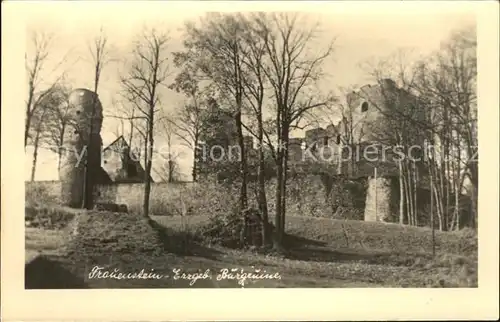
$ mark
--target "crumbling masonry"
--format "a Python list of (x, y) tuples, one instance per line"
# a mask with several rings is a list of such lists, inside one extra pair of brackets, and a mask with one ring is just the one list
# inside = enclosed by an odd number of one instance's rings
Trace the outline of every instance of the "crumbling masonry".
[[(335, 174), (358, 178), (363, 177), (367, 178), (368, 185), (366, 194), (365, 221), (389, 221), (396, 210), (395, 205), (399, 196), (398, 186), (394, 184), (394, 178), (398, 176), (398, 169), (390, 153), (385, 153), (379, 148), (373, 151), (375, 144), (385, 140), (381, 135), (393, 133), (391, 126), (391, 119), (388, 115), (398, 109), (403, 109), (410, 104), (414, 104), (416, 98), (396, 85), (394, 81), (386, 79), (374, 85), (366, 85), (346, 95), (348, 110), (338, 124), (306, 131), (305, 138), (294, 138), (290, 140), (290, 162), (302, 162), (312, 155), (321, 156), (318, 162), (330, 162), (336, 165)], [(372, 149), (369, 161), (365, 157), (364, 150), (369, 145)], [(349, 151), (344, 150), (346, 146), (350, 147)], [(380, 157), (376, 158), (377, 152)], [(350, 155), (346, 156), (347, 151)]]
[[(68, 112), (71, 123), (64, 135), (64, 144), (62, 148), (59, 176), (61, 181), (61, 198), (64, 205), (75, 208), (81, 207), (84, 200), (85, 189), (89, 195), (88, 201), (92, 207), (92, 188), (98, 179), (101, 168), (101, 152), (102, 142), (100, 134), (103, 117), (102, 105), (98, 98), (97, 94), (87, 89), (76, 89), (70, 93), (68, 101), (69, 105)], [(86, 164), (88, 168), (88, 181), (85, 180), (85, 168)]]

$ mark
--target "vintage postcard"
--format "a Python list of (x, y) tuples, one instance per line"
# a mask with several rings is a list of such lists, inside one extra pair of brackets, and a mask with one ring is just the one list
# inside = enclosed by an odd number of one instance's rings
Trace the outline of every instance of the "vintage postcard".
[(2, 292), (4, 320), (65, 319), (219, 320), (224, 319), (378, 320), (427, 318), (498, 319), (498, 2), (457, 2), (329, 1), (321, 2), (186, 2), (4, 2), (2, 9)]

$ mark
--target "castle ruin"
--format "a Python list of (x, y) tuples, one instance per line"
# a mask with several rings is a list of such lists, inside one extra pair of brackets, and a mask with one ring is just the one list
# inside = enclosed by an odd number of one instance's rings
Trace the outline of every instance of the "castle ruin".
[[(387, 115), (414, 103), (416, 98), (400, 88), (391, 80), (385, 80), (375, 85), (366, 85), (346, 96), (347, 108), (338, 124), (331, 124), (326, 127), (307, 130), (304, 138), (296, 137), (290, 138), (288, 149), (290, 164), (308, 164), (307, 161), (326, 162), (334, 165), (331, 175), (340, 175), (346, 178), (364, 178), (367, 182), (366, 198), (364, 220), (369, 221), (387, 221), (394, 214), (399, 192), (394, 180), (399, 175), (397, 166), (391, 161), (390, 154), (380, 158), (380, 149), (373, 149), (373, 145), (391, 145), (390, 141), (384, 142), (384, 135), (391, 133), (394, 120)], [(96, 94), (88, 89), (76, 89), (69, 96), (69, 117), (74, 120), (71, 130), (66, 131), (60, 169), (61, 197), (64, 204), (71, 207), (81, 207), (85, 197), (85, 189), (89, 192), (88, 201), (92, 202), (93, 185), (114, 182), (113, 178), (129, 178), (123, 182), (139, 182), (143, 174), (139, 165), (121, 160), (101, 166), (102, 141), (100, 134), (103, 117), (102, 106)], [(364, 148), (372, 145), (371, 160), (365, 159)], [(246, 137), (244, 141), (248, 149), (252, 150), (252, 138)], [(85, 182), (85, 165), (89, 171), (88, 182)], [(125, 140), (116, 139), (113, 146)], [(313, 160), (307, 160), (309, 156), (313, 156)]]
[[(344, 111), (342, 119), (336, 124), (331, 124), (324, 128), (316, 128), (306, 131), (304, 138), (291, 138), (289, 146), (290, 163), (298, 163), (306, 161), (313, 162), (325, 162), (335, 165), (335, 174), (353, 178), (366, 178), (368, 183), (366, 196), (365, 221), (387, 221), (395, 211), (399, 192), (394, 180), (399, 175), (397, 165), (392, 156), (394, 143), (391, 136), (395, 134), (393, 113), (402, 113), (410, 106), (416, 106), (416, 97), (397, 86), (395, 82), (389, 79), (385, 79), (378, 84), (373, 85), (369, 84), (365, 85), (358, 90), (347, 94), (346, 99), (347, 107)], [(423, 113), (418, 112), (413, 114), (423, 122)]]

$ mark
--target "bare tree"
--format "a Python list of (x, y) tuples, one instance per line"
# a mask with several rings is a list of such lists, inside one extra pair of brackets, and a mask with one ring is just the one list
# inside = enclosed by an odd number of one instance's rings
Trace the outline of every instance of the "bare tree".
[(60, 156), (61, 151), (60, 149), (63, 140), (64, 128), (69, 122), (69, 118), (64, 111), (67, 111), (67, 100), (69, 92), (68, 88), (61, 83), (54, 86), (52, 90), (44, 96), (42, 100), (38, 102), (38, 106), (32, 117), (30, 136), (32, 137), (33, 155), (31, 177), (31, 181), (34, 181), (38, 157), (39, 148), (46, 148), (56, 153)]
[(239, 20), (245, 22), (247, 31), (244, 35), (242, 41), (245, 45), (245, 49), (242, 61), (247, 73), (243, 78), (245, 89), (243, 92), (246, 104), (249, 106), (251, 111), (257, 124), (257, 129), (256, 133), (245, 126), (246, 129), (257, 138), (258, 160), (258, 190), (257, 194), (259, 209), (262, 216), (263, 227), (262, 232), (263, 245), (267, 245), (270, 241), (270, 234), (266, 191), (265, 184), (265, 157), (264, 152), (265, 148), (264, 129), (264, 107), (266, 88), (269, 85), (265, 76), (263, 68), (263, 63), (266, 53), (264, 40), (258, 35), (259, 27), (255, 19), (246, 19), (240, 13)]
[(165, 145), (164, 146), (168, 149), (165, 151), (160, 151), (161, 155), (166, 162), (162, 166), (160, 175), (164, 181), (171, 182), (177, 182), (180, 176), (178, 160), (179, 156), (179, 151), (175, 151), (174, 147), (175, 129), (173, 117), (169, 115), (166, 115), (159, 124), (158, 129), (160, 133), (159, 133), (164, 140)]
[(146, 150), (143, 145), (146, 137), (146, 117), (139, 115), (135, 100), (131, 102), (127, 99), (128, 94), (124, 91), (119, 92), (123, 97), (119, 100), (117, 99), (113, 100), (114, 109), (112, 114), (103, 115), (104, 117), (116, 119), (120, 122), (121, 129), (117, 131), (117, 135), (123, 135), (126, 142), (131, 150), (136, 150), (137, 154), (133, 154), (140, 158), (142, 154), (142, 149)]
[(52, 151), (58, 154), (58, 171), (60, 168), (61, 157), (63, 142), (64, 144), (64, 136), (67, 129), (70, 125), (72, 121), (69, 111), (69, 104), (68, 100), (71, 89), (69, 86), (61, 85), (54, 90), (53, 95), (57, 95), (55, 104), (51, 104), (48, 106), (50, 110), (48, 112), (44, 122), (44, 131), (46, 132), (46, 136), (44, 139), (44, 144)]
[[(24, 146), (27, 147), (32, 119), (44, 98), (50, 93), (59, 82), (64, 75), (63, 73), (52, 82), (47, 84), (42, 73), (44, 72), (49, 55), (50, 46), (54, 36), (48, 34), (33, 32), (31, 35), (31, 44), (33, 53), (25, 53), (25, 66), (27, 74), (28, 86), (28, 97), (26, 102), (26, 106), (25, 115), (26, 113), (25, 129)], [(55, 70), (65, 61), (64, 57), (56, 66)]]
[[(386, 130), (380, 139), (393, 144), (407, 146), (420, 143), (414, 140), (422, 133), (431, 146), (430, 157), (425, 163), (412, 163), (407, 159), (399, 164), (401, 197), (400, 210), (400, 223), (405, 212), (408, 224), (416, 226), (419, 222), (417, 208), (417, 184), (421, 177), (418, 165), (425, 167), (423, 174), (429, 178), (432, 195), (438, 220), (438, 226), (441, 231), (460, 227), (460, 201), (466, 176), (471, 178), (472, 186), (477, 188), (477, 153), (476, 52), (475, 30), (471, 28), (458, 31), (442, 44), (440, 51), (413, 63), (405, 61), (403, 52), (399, 51), (394, 59), (384, 59), (370, 66), (370, 72), (380, 84), (387, 77), (395, 78), (404, 91), (417, 98), (412, 105), (394, 106), (389, 113), (384, 113), (384, 117), (389, 122), (380, 127)], [(478, 200), (473, 193), (472, 201)], [(471, 218), (477, 218), (475, 212)], [(371, 102), (375, 107), (377, 102)]]
[(176, 77), (174, 83), (169, 87), (187, 96), (187, 101), (180, 109), (177, 116), (172, 118), (171, 124), (177, 137), (183, 142), (181, 143), (193, 151), (192, 180), (196, 182), (198, 169), (197, 160), (197, 148), (199, 144), (200, 137), (204, 130), (203, 114), (206, 110), (207, 92), (200, 88), (200, 81), (195, 76), (194, 66), (186, 63), (182, 56), (176, 55), (174, 62), (177, 66), (185, 68)]
[(166, 54), (167, 45), (169, 39), (167, 34), (158, 31), (154, 29), (146, 30), (139, 36), (132, 53), (133, 56), (126, 75), (121, 78), (121, 83), (128, 100), (133, 103), (141, 117), (144, 117), (146, 122), (146, 136), (145, 145), (148, 147), (145, 155), (145, 187), (143, 207), (143, 215), (149, 218), (149, 204), (151, 185), (151, 177), (154, 142), (154, 133), (155, 115), (159, 111), (160, 97), (160, 86), (166, 86), (168, 75), (168, 58)]
[(48, 110), (47, 106), (38, 110), (32, 117), (33, 124), (34, 126), (33, 130), (34, 134), (33, 145), (33, 156), (31, 174), (31, 181), (35, 181), (36, 168), (37, 164), (40, 141), (43, 140), (44, 133), (43, 130), (44, 124)]
[[(440, 197), (436, 202), (438, 205), (437, 210), (444, 214), (441, 225), (445, 229), (458, 228), (457, 222), (459, 218), (459, 199), (464, 189), (464, 178), (469, 177), (472, 188), (473, 212), (470, 225), (474, 227), (477, 215), (478, 162), (477, 157), (477, 82), (476, 31), (474, 27), (468, 27), (452, 33), (448, 40), (442, 44), (442, 50), (420, 65), (417, 74), (415, 89), (419, 94), (427, 99), (434, 109), (435, 119), (431, 132), (440, 145), (440, 157), (436, 166), (436, 178), (439, 178), (439, 185), (436, 185), (437, 193)], [(450, 204), (454, 197), (454, 207)]]
[(92, 173), (91, 166), (89, 166), (89, 151), (92, 151), (94, 147), (91, 146), (93, 143), (92, 137), (94, 130), (98, 99), (98, 90), (102, 71), (104, 67), (110, 60), (108, 48), (108, 39), (102, 27), (98, 36), (94, 38), (92, 42), (88, 44), (88, 50), (91, 57), (91, 61), (93, 65), (94, 75), (93, 89), (94, 93), (92, 101), (92, 111), (90, 116), (88, 137), (86, 138), (87, 148), (86, 150), (87, 154), (84, 165), (84, 179), (83, 184), (84, 198), (82, 208), (86, 208), (90, 209), (92, 207), (93, 185), (92, 181), (95, 177)]
[(329, 44), (324, 52), (316, 50), (313, 55), (310, 50), (314, 39), (318, 31), (318, 25), (311, 28), (300, 28), (300, 20), (298, 15), (282, 14), (260, 14), (256, 19), (259, 30), (259, 35), (263, 41), (267, 59), (263, 63), (263, 72), (271, 86), (275, 107), (275, 133), (278, 141), (272, 153), (275, 157), (278, 185), (276, 193), (276, 215), (275, 220), (276, 232), (274, 242), (274, 248), (281, 249), (284, 234), (286, 205), (286, 190), (288, 159), (288, 146), (290, 131), (295, 127), (299, 126), (304, 117), (316, 109), (328, 106), (333, 101), (331, 96), (324, 98), (314, 92), (316, 83), (324, 74), (322, 70), (322, 65), (326, 58), (331, 55), (333, 48), (333, 43)]
[(240, 209), (246, 209), (248, 202), (247, 190), (248, 170), (245, 149), (242, 120), (244, 93), (244, 67), (243, 63), (242, 35), (246, 32), (243, 24), (234, 15), (211, 13), (201, 20), (201, 26), (190, 23), (186, 25), (187, 38), (184, 43), (186, 51), (177, 53), (176, 54), (179, 65), (190, 66), (191, 62), (195, 62), (196, 68), (190, 68), (188, 71), (200, 79), (209, 80), (218, 93), (218, 101), (226, 103), (236, 124), (237, 138), (241, 156), (239, 166), (241, 183), (240, 196)]

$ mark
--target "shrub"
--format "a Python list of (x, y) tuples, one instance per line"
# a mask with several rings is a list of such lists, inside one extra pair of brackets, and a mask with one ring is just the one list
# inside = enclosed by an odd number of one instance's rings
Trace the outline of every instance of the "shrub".
[(206, 243), (211, 244), (215, 244), (231, 248), (237, 248), (239, 245), (239, 233), (242, 227), (242, 221), (239, 212), (235, 209), (234, 211), (224, 215), (211, 216), (208, 222), (199, 227), (196, 228), (194, 233), (202, 239)]
[(119, 212), (126, 213), (128, 212), (128, 208), (127, 205), (123, 204), (109, 203), (96, 203), (94, 206), (94, 210), (101, 211)]
[[(158, 190), (152, 189), (150, 197), (149, 208), (149, 216), (188, 216), (201, 214), (205, 214), (209, 208), (212, 212), (224, 212), (226, 209), (224, 204), (229, 202), (238, 196), (228, 195), (228, 193), (238, 193), (234, 190), (214, 183), (208, 182), (208, 183), (186, 184), (188, 185), (178, 184), (169, 184), (171, 188)], [(128, 207), (130, 212), (143, 215), (143, 200), (142, 195), (132, 197), (128, 203)]]
[(55, 230), (62, 229), (68, 226), (69, 224), (75, 217), (81, 211), (72, 209), (54, 206), (31, 206), (26, 205), (25, 208), (25, 219), (26, 225), (31, 227), (47, 229), (51, 230)]
[[(253, 208), (247, 208), (244, 212), (240, 212), (238, 207), (234, 207), (232, 212), (225, 216), (213, 216), (204, 224), (195, 229), (195, 233), (203, 242), (210, 244), (215, 244), (230, 248), (260, 247), (263, 246), (262, 233), (262, 229), (268, 229), (271, 235), (274, 230), (274, 225), (269, 222), (264, 228), (261, 215), (257, 209)], [(247, 228), (243, 229), (244, 222), (246, 222)]]
[[(166, 198), (161, 198), (161, 196), (153, 195), (150, 200), (149, 213), (150, 216), (169, 216), (180, 215), (181, 211), (180, 207)], [(137, 213), (141, 215), (143, 214), (142, 203)]]
[[(188, 218), (200, 217), (209, 218), (202, 224), (193, 226), (189, 233), (198, 236), (204, 243), (222, 245), (226, 247), (235, 248), (240, 246), (240, 233), (243, 222), (239, 207), (240, 186), (236, 182), (226, 183), (201, 182), (198, 184), (182, 191), (178, 196), (178, 199), (181, 217), (186, 223), (191, 220)], [(252, 198), (253, 185), (249, 184), (248, 190), (249, 204), (256, 207), (256, 200)], [(184, 231), (186, 227), (180, 229)]]
[(58, 197), (52, 193), (49, 185), (46, 185), (39, 183), (28, 182), (25, 186), (25, 196), (26, 206), (31, 206), (54, 205), (58, 203)]
[(364, 210), (362, 209), (346, 206), (348, 207), (340, 205), (336, 209), (332, 216), (332, 218), (336, 219), (349, 220), (360, 220), (360, 221), (364, 220)]
[(197, 189), (191, 190), (189, 195), (182, 199), (190, 215), (208, 215), (209, 219), (208, 222), (196, 228), (194, 233), (199, 236), (207, 243), (223, 245), (227, 247), (237, 247), (239, 240), (239, 232), (242, 224), (239, 207), (239, 192), (236, 186), (221, 185), (213, 186), (207, 183), (204, 187), (200, 185)]
[(366, 182), (353, 181), (347, 180), (341, 177), (334, 177), (331, 184), (331, 188), (328, 195), (328, 204), (331, 211), (331, 218), (337, 219), (356, 220), (364, 220), (364, 213), (366, 194)]
[(477, 233), (474, 229), (470, 228), (465, 228), (458, 231), (453, 232), (458, 238), (458, 247), (461, 253), (465, 255), (473, 256), (477, 257), (478, 249), (478, 238)]
[(205, 183), (199, 183), (195, 185), (189, 185), (175, 190), (169, 195), (162, 196), (157, 194), (152, 196), (150, 203), (150, 216), (190, 216), (207, 215), (211, 216), (226, 215), (231, 212), (233, 205), (238, 202), (239, 193), (239, 189), (236, 184), (231, 186), (207, 182)]

